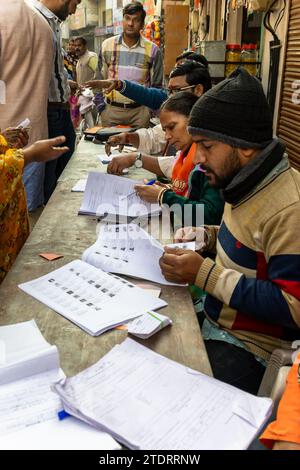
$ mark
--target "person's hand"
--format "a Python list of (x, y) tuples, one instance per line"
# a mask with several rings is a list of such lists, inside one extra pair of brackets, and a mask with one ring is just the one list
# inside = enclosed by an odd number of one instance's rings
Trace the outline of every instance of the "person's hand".
[(111, 147), (114, 147), (119, 146), (119, 149), (120, 153), (123, 149), (123, 146), (126, 144), (127, 140), (127, 134), (129, 133), (120, 133), (120, 134), (113, 136), (110, 137), (105, 145), (105, 151), (108, 156), (111, 154)]
[(134, 188), (138, 196), (142, 199), (150, 203), (157, 203), (158, 201), (158, 196), (162, 188), (158, 185), (156, 184), (152, 184), (154, 185), (135, 185)]
[(165, 251), (159, 262), (162, 273), (167, 281), (176, 283), (181, 284), (194, 284), (196, 277), (201, 266), (204, 260), (201, 255), (191, 250), (184, 250), (165, 247)]
[(111, 174), (122, 175), (123, 170), (132, 166), (134, 163), (136, 159), (136, 154), (132, 154), (131, 153), (127, 154), (123, 154), (119, 156), (113, 158), (111, 162), (109, 164), (107, 168), (107, 173)]
[(104, 90), (105, 94), (107, 94), (109, 93), (117, 87), (117, 80), (93, 80), (86, 82), (84, 85), (85, 88), (88, 88)]
[(57, 159), (58, 158), (69, 150), (69, 148), (65, 146), (61, 147), (60, 145), (64, 143), (67, 139), (63, 136), (61, 136), (51, 139), (38, 141), (26, 149), (24, 151), (24, 158), (26, 164), (33, 162), (44, 162)]
[(77, 82), (76, 82), (72, 80), (68, 80), (69, 85), (71, 89), (71, 92), (74, 94), (78, 89), (79, 88)]
[(206, 248), (207, 238), (207, 232), (206, 232), (204, 227), (185, 227), (178, 230), (177, 230), (174, 237), (175, 243), (194, 241), (196, 242), (196, 250), (198, 251), (202, 251)]
[(1, 133), (6, 140), (9, 146), (18, 149), (23, 148), (27, 145), (29, 140), (29, 136), (27, 130), (22, 128), (7, 128), (6, 130)]
[(300, 444), (290, 442), (282, 441), (276, 441), (274, 445), (272, 450), (300, 450)]

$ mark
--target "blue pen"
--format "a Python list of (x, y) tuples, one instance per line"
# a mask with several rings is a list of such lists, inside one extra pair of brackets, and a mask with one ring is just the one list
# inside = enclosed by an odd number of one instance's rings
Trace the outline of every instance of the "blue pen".
[(148, 185), (149, 185), (149, 186), (154, 184), (156, 181), (156, 179), (153, 179), (149, 181), (145, 184)]
[(62, 410), (57, 413), (58, 415), (59, 420), (61, 421), (70, 416), (71, 415), (64, 410)]
[[(156, 182), (156, 177), (155, 179), (152, 179), (146, 183), (144, 184), (149, 186), (152, 185)], [(137, 191), (135, 191), (131, 193), (126, 196), (125, 196), (121, 199), (125, 199), (137, 193), (135, 192)]]

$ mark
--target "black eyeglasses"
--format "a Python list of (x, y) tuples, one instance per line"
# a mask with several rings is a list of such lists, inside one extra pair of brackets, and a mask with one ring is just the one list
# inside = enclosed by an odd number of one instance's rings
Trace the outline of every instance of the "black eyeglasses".
[(171, 95), (181, 91), (184, 91), (188, 89), (194, 88), (198, 85), (189, 85), (191, 86), (187, 86), (179, 88), (167, 88), (167, 92)]

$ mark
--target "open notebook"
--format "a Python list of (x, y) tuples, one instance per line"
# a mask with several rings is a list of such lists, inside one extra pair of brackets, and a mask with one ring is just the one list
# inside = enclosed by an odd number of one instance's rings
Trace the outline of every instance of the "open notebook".
[(35, 280), (19, 285), (22, 290), (62, 315), (93, 336), (97, 336), (108, 330), (124, 323), (145, 313), (150, 310), (155, 310), (168, 305), (165, 301), (155, 297), (144, 290), (117, 276), (96, 268), (81, 260), (76, 260)]
[[(83, 253), (82, 259), (90, 264), (109, 272), (126, 275), (147, 280), (165, 285), (177, 285), (167, 281), (162, 274), (159, 264), (159, 261), (164, 251), (163, 245), (144, 230), (136, 224), (123, 224), (119, 225), (107, 224), (102, 223), (97, 241)], [(183, 249), (195, 250), (195, 242), (166, 245), (170, 247), (177, 247)]]
[(132, 449), (155, 450), (231, 450), (246, 449), (270, 415), (272, 407), (272, 400), (254, 396), (166, 358), (154, 352), (130, 339), (126, 339), (121, 345), (117, 345), (97, 363), (73, 377), (62, 380), (53, 387), (61, 399), (65, 410), (69, 413), (103, 431), (107, 431), (120, 442)]
[(161, 211), (159, 204), (151, 204), (143, 200), (135, 193), (134, 186), (137, 184), (143, 184), (143, 182), (133, 180), (119, 176), (111, 175), (98, 172), (90, 172), (88, 178), (81, 206), (78, 213), (82, 215), (99, 216), (108, 215), (112, 216), (131, 217), (144, 217), (150, 215), (159, 215)]
[(57, 348), (47, 343), (41, 334), (34, 320), (12, 325), (0, 326), (0, 449), (117, 449), (121, 447), (106, 433), (96, 432), (94, 428), (74, 418), (65, 422), (59, 421), (57, 413), (63, 408), (60, 398), (51, 390), (51, 385), (59, 379), (66, 377), (59, 367), (59, 358)]

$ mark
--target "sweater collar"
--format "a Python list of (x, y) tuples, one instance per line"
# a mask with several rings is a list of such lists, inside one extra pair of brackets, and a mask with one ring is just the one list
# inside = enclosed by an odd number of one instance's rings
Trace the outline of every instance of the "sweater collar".
[(257, 186), (265, 180), (272, 171), (283, 159), (285, 148), (284, 144), (282, 143), (276, 138), (265, 148), (258, 154), (245, 166), (244, 166), (223, 191), (224, 198), (226, 202), (236, 205), (248, 196), (252, 194)]

